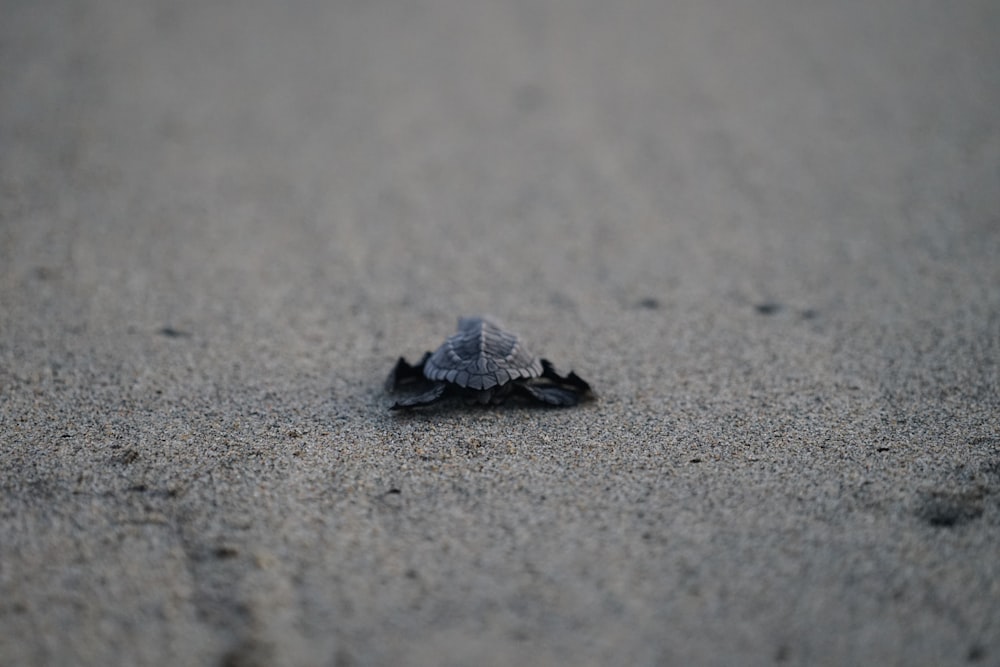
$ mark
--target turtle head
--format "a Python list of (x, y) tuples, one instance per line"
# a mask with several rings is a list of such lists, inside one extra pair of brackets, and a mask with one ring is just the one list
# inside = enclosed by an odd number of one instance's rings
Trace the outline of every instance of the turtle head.
[(479, 316), (460, 317), (458, 320), (458, 331), (465, 331), (475, 329), (486, 323), (490, 324), (498, 328), (503, 328), (502, 326), (496, 318), (490, 315), (485, 315)]

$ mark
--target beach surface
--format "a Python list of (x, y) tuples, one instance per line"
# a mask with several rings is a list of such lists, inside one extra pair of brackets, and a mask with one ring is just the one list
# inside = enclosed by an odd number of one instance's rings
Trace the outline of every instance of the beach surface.
[[(436, 0), (353, 2), (66, 2), (6, 3), (0, 37), (0, 665), (810, 665), (955, 665), (1000, 663), (1000, 43), (997, 2), (654, 2)], [(489, 313), (520, 334), (533, 352), (590, 381), (599, 398), (576, 409), (450, 404), (412, 413), (391, 413), (382, 382), (400, 354), (414, 361), (453, 332), (458, 316)]]

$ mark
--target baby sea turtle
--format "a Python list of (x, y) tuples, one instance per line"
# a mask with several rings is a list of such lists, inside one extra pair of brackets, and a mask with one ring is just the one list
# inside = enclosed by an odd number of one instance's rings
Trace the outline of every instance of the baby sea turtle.
[(499, 404), (511, 393), (553, 406), (573, 406), (592, 396), (589, 384), (572, 372), (565, 377), (558, 374), (550, 361), (537, 358), (528, 352), (518, 336), (506, 330), (493, 319), (488, 317), (460, 317), (457, 332), (446, 340), (434, 353), (427, 352), (418, 364), (412, 366), (401, 356), (386, 381), (386, 390), (392, 392), (409, 386), (421, 392), (400, 399), (392, 406), (392, 410), (430, 405), (450, 394), (464, 395), (482, 404)]

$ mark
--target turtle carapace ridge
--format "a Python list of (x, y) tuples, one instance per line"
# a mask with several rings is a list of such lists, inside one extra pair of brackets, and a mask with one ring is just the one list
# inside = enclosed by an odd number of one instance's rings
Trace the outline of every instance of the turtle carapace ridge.
[(468, 317), (459, 319), (458, 332), (447, 339), (432, 355), (425, 364), (424, 375), (428, 380), (451, 382), (460, 387), (482, 390), (504, 385), (513, 380), (539, 377), (542, 373), (541, 362), (529, 353), (516, 334), (506, 331), (495, 321), (487, 317)]

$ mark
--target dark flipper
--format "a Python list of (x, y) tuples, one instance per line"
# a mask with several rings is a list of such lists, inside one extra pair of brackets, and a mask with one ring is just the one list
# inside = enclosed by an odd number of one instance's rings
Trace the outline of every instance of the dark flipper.
[(546, 359), (540, 359), (543, 369), (542, 377), (552, 381), (561, 385), (567, 385), (577, 391), (583, 397), (590, 397), (592, 391), (590, 385), (572, 371), (565, 377), (559, 375), (551, 362)]
[(586, 400), (592, 397), (591, 389), (588, 383), (571, 371), (568, 376), (562, 376), (556, 371), (552, 363), (545, 359), (541, 359), (543, 371), (539, 379), (525, 383), (520, 387), (533, 398), (550, 405), (561, 406), (575, 406), (582, 400)]
[(418, 364), (414, 365), (409, 364), (403, 357), (400, 357), (395, 366), (386, 379), (385, 386), (386, 391), (390, 393), (402, 387), (426, 381), (423, 374), (424, 365), (430, 357), (431, 353), (427, 352)]
[(442, 398), (448, 386), (445, 382), (438, 382), (432, 384), (428, 390), (420, 394), (403, 397), (389, 409), (394, 410), (424, 406), (434, 403)]
[(550, 405), (564, 407), (569, 407), (577, 405), (581, 401), (581, 396), (576, 391), (552, 384), (526, 384), (520, 386), (521, 389), (532, 397), (539, 401)]

